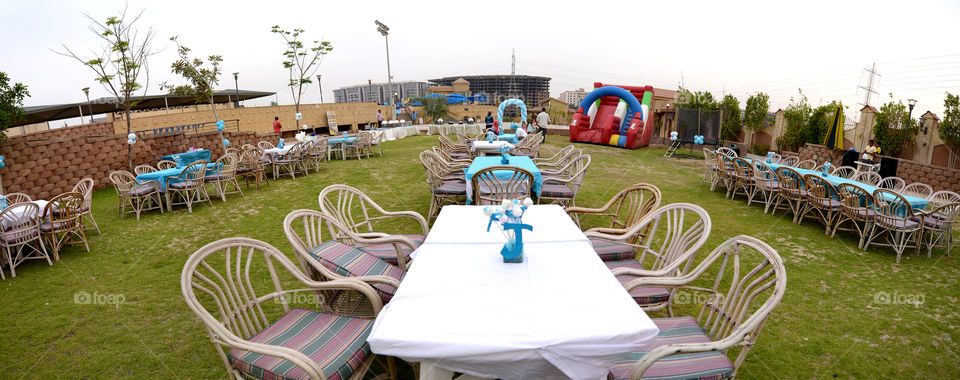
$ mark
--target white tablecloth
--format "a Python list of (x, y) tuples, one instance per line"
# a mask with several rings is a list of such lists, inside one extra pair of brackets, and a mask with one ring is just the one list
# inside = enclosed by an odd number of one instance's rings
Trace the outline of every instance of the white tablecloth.
[(499, 154), (499, 150), (502, 146), (506, 146), (510, 149), (514, 149), (514, 145), (506, 141), (497, 141), (489, 142), (481, 140), (472, 142), (470, 146), (471, 151), (478, 151), (482, 153), (494, 153)]
[(272, 162), (273, 158), (277, 155), (281, 155), (285, 154), (297, 144), (295, 143), (291, 143), (289, 144), (285, 143), (283, 148), (272, 148), (264, 150), (264, 158), (265, 162)]
[[(570, 378), (579, 379), (600, 379), (605, 377), (613, 361), (656, 335), (658, 330), (606, 267), (569, 217), (558, 217), (562, 211), (556, 206), (533, 206), (523, 219), (535, 229), (524, 233), (525, 255), (523, 264), (505, 264), (499, 253), (504, 238), (485, 233), (486, 221), (479, 206), (444, 207), (393, 299), (378, 316), (368, 341), (374, 353), (430, 364), (441, 368), (489, 378), (516, 379)], [(566, 242), (548, 242), (555, 238)]]
[(463, 133), (467, 135), (477, 135), (485, 132), (485, 124), (449, 124), (439, 125), (433, 124), (428, 126), (427, 135), (442, 134), (453, 135), (459, 133)]
[[(30, 202), (36, 204), (39, 208), (39, 212), (43, 213), (45, 208), (49, 201), (43, 200), (37, 200)], [(18, 208), (10, 213), (15, 216), (17, 219), (21, 218), (26, 210), (25, 208)], [(4, 229), (13, 228), (12, 221), (6, 219), (2, 219), (2, 226)], [(13, 205), (7, 206), (12, 207)]]
[(396, 127), (383, 129), (379, 129), (372, 132), (380, 134), (384, 137), (382, 141), (392, 141), (404, 138), (405, 137), (419, 134), (419, 128), (415, 126), (404, 126), (400, 127)]

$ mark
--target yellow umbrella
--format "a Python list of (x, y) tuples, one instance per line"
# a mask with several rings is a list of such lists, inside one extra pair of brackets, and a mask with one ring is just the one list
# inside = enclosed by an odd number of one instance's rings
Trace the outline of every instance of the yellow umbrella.
[(833, 122), (830, 127), (824, 141), (823, 145), (836, 150), (843, 150), (843, 138), (844, 116), (842, 104), (838, 104), (834, 117)]

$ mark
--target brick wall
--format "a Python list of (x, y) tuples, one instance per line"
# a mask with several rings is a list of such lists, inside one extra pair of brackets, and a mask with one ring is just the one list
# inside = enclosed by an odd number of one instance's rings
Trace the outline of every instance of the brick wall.
[[(36, 199), (48, 199), (63, 192), (69, 191), (82, 178), (89, 177), (94, 179), (96, 188), (112, 186), (108, 176), (112, 170), (127, 170), (127, 144), (125, 135), (110, 134), (96, 135), (83, 133), (102, 129), (113, 130), (110, 123), (90, 125), (96, 127), (78, 128), (64, 136), (52, 138), (39, 138), (48, 135), (44, 132), (11, 138), (0, 146), (0, 154), (5, 155), (6, 167), (0, 169), (4, 192), (23, 192)], [(161, 156), (185, 151), (191, 146), (210, 149), (214, 160), (224, 153), (217, 131), (198, 134), (183, 134), (153, 138), (143, 137), (133, 147), (133, 165), (149, 164), (154, 166)], [(232, 147), (239, 147), (245, 143), (255, 143), (260, 140), (275, 141), (280, 137), (276, 133), (225, 132), (224, 136), (230, 141)]]
[[(960, 193), (960, 170), (927, 164), (916, 161), (897, 158), (898, 162), (896, 175), (902, 178), (908, 183), (919, 182), (930, 185), (935, 191), (948, 190)], [(816, 157), (818, 162), (823, 163), (828, 156), (833, 166), (840, 166), (843, 151), (834, 150), (822, 145), (812, 144), (806, 144), (799, 149), (800, 160), (812, 159)]]
[(53, 129), (47, 129), (35, 132), (30, 132), (23, 135), (13, 136), (10, 138), (27, 138), (33, 140), (37, 139), (58, 138), (62, 138), (97, 135), (109, 135), (114, 133), (114, 128), (112, 123), (106, 122), (102, 123), (87, 124)]

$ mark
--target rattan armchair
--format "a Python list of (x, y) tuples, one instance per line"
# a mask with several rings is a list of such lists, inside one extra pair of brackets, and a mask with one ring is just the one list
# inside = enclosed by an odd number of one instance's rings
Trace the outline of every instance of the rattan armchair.
[(796, 168), (804, 169), (809, 170), (814, 170), (818, 165), (817, 161), (816, 161), (812, 159), (808, 159), (799, 162), (793, 166)]
[(291, 178), (295, 179), (298, 172), (303, 172), (302, 165), (304, 160), (302, 160), (304, 144), (296, 144), (284, 153), (276, 153), (271, 161), (273, 176), (275, 179), (279, 177), (285, 169), (287, 175), (291, 176)]
[(276, 144), (275, 146), (272, 142), (266, 141), (259, 141), (256, 146), (263, 150), (271, 149), (276, 148)]
[(716, 152), (708, 148), (703, 148), (704, 164), (705, 172), (700, 184), (706, 183), (710, 183), (712, 188), (714, 186), (717, 179), (717, 165)]
[(82, 207), (84, 200), (82, 194), (75, 192), (68, 192), (56, 196), (48, 202), (41, 214), (40, 232), (51, 244), (54, 256), (54, 261), (59, 261), (59, 254), (63, 246), (82, 243), (88, 252), (90, 251), (82, 224)]
[[(861, 187), (850, 183), (842, 183), (836, 188), (841, 204), (841, 213), (838, 217), (830, 237), (835, 236), (837, 230), (857, 232), (859, 239), (858, 248), (865, 249), (864, 243), (871, 230), (873, 229), (876, 221), (876, 212), (874, 209), (874, 204), (873, 195)], [(842, 228), (845, 224), (849, 224), (850, 227)]]
[[(206, 161), (202, 160), (198, 160), (186, 166), (185, 166), (179, 175), (174, 177), (169, 177), (165, 179), (165, 186), (166, 190), (165, 195), (168, 211), (172, 211), (172, 205), (185, 204), (188, 208), (188, 212), (192, 213), (192, 204), (206, 201), (212, 206), (211, 202), (204, 183), (206, 168)], [(175, 202), (178, 196), (182, 200), (179, 202)]]
[(470, 159), (472, 155), (469, 148), (466, 144), (456, 144), (445, 135), (441, 134), (438, 139), (440, 143), (441, 149), (448, 153), (448, 155), (456, 159)]
[(312, 146), (308, 154), (309, 162), (319, 173), (321, 162), (325, 169), (328, 165), (327, 154), (328, 144), (326, 138), (319, 138)]
[(789, 167), (781, 166), (775, 170), (777, 175), (780, 186), (776, 201), (771, 214), (774, 214), (781, 204), (785, 203), (788, 209), (793, 215), (793, 222), (798, 223), (799, 217), (807, 206), (807, 192), (804, 186), (804, 181), (802, 176), (795, 170)]
[(546, 200), (565, 207), (575, 206), (575, 199), (586, 172), (590, 165), (591, 161), (591, 155), (584, 154), (576, 158), (568, 164), (568, 167), (563, 170), (556, 176), (544, 177), (538, 202), (543, 204)]
[(148, 165), (139, 165), (134, 168), (134, 174), (139, 175), (143, 174), (157, 171), (157, 169), (152, 166)]
[[(196, 251), (188, 258), (181, 275), (181, 290), (188, 307), (202, 323), (231, 379), (258, 378), (363, 379), (375, 358), (366, 342), (375, 320), (369, 315), (356, 316), (327, 309), (328, 295), (344, 291), (356, 294), (355, 298), (375, 314), (381, 310), (382, 303), (371, 286), (358, 280), (349, 278), (320, 282), (309, 279), (280, 251), (264, 242), (245, 238), (227, 238), (210, 243)], [(294, 308), (290, 304), (312, 304), (314, 309)]]
[(370, 136), (366, 133), (359, 133), (354, 141), (344, 143), (344, 154), (347, 159), (352, 155), (360, 161), (362, 156), (370, 157)]
[[(871, 231), (865, 243), (865, 250), (872, 244), (891, 247), (897, 255), (895, 262), (899, 263), (903, 253), (911, 244), (914, 240), (913, 246), (919, 254), (921, 231), (923, 224), (923, 218), (915, 219), (913, 209), (909, 202), (900, 194), (888, 189), (881, 188), (874, 191), (873, 196), (876, 207), (877, 216), (875, 226)], [(884, 242), (874, 241), (881, 237), (887, 238)]]
[[(356, 235), (370, 239), (379, 239), (373, 244), (366, 242), (357, 242), (352, 238), (337, 231), (330, 231), (334, 239), (348, 245), (356, 245), (364, 251), (406, 270), (410, 260), (409, 255), (422, 244), (429, 230), (426, 219), (418, 213), (411, 211), (387, 211), (361, 191), (348, 185), (336, 184), (325, 188), (319, 193), (318, 201), (321, 211), (332, 217), (341, 225)], [(393, 234), (385, 232), (383, 224), (390, 224), (397, 220), (413, 222), (415, 234)]]
[[(611, 369), (610, 378), (639, 380), (647, 377), (678, 379), (733, 378), (755, 344), (765, 322), (781, 301), (786, 290), (787, 277), (782, 258), (772, 247), (755, 238), (741, 235), (727, 240), (715, 249), (695, 268), (684, 276), (640, 278), (625, 285), (628, 290), (647, 287), (661, 287), (685, 294), (687, 299), (706, 300), (696, 307), (700, 314), (695, 318), (689, 316), (677, 318), (652, 319), (659, 329), (658, 336), (642, 343), (644, 349), (624, 356)], [(736, 359), (731, 363), (728, 356), (736, 353)]]
[(469, 167), (472, 163), (472, 159), (458, 159), (451, 156), (445, 151), (438, 147), (434, 146), (432, 149), (446, 164), (450, 166), (461, 167)]
[(718, 154), (721, 154), (726, 156), (732, 159), (738, 157), (738, 154), (732, 149), (728, 147), (718, 147), (715, 152)]
[(869, 185), (874, 186), (878, 186), (882, 179), (880, 175), (876, 172), (872, 172), (862, 171), (852, 177), (853, 180), (859, 182)]
[(98, 235), (101, 235), (99, 228), (92, 214), (91, 207), (92, 209), (92, 196), (94, 184), (94, 180), (91, 178), (83, 178), (75, 185), (72, 191), (77, 192), (83, 195), (84, 200), (81, 211), (82, 213), (81, 223), (86, 224), (87, 219), (88, 221), (93, 224), (93, 229), (97, 231)]
[[(431, 194), (431, 202), (427, 217), (428, 224), (433, 217), (437, 214), (444, 205), (449, 204), (460, 204), (465, 201), (466, 193), (466, 183), (462, 169), (455, 171), (448, 169), (442, 159), (435, 152), (429, 151), (420, 152), (420, 160), (426, 171), (426, 180), (430, 188)], [(456, 175), (459, 171), (459, 177)]]
[(878, 184), (877, 187), (879, 188), (888, 189), (896, 193), (900, 193), (906, 185), (905, 180), (899, 177), (893, 176), (883, 178)]
[(216, 194), (220, 195), (223, 202), (226, 202), (226, 194), (239, 193), (242, 198), (244, 196), (237, 180), (237, 176), (236, 172), (239, 165), (239, 157), (234, 151), (223, 155), (217, 160), (213, 169), (206, 172), (203, 179), (203, 183), (212, 185)]
[(734, 170), (732, 180), (733, 187), (729, 192), (729, 198), (734, 199), (738, 193), (742, 193), (747, 199), (749, 205), (756, 194), (756, 189), (754, 177), (754, 168), (752, 162), (742, 157), (733, 158), (733, 168)]
[(384, 156), (383, 155), (382, 150), (382, 146), (384, 135), (382, 132), (368, 132), (369, 139), (369, 143), (368, 148), (370, 154), (372, 154), (375, 149), (380, 157)]
[(262, 182), (268, 184), (265, 168), (266, 160), (265, 155), (263, 150), (256, 147), (250, 146), (250, 148), (244, 149), (241, 154), (238, 168), (236, 174), (244, 179), (245, 184), (248, 188), (252, 180), (259, 191)]
[(783, 157), (778, 164), (781, 165), (791, 166), (796, 165), (799, 161), (799, 157), (795, 156), (789, 156), (787, 157)]
[(549, 170), (547, 169), (557, 170), (565, 166), (573, 158), (580, 155), (581, 151), (573, 145), (568, 145), (560, 150), (552, 156), (548, 158), (536, 158), (532, 159), (540, 170)]
[(141, 212), (159, 208), (163, 214), (163, 207), (161, 187), (160, 183), (156, 181), (149, 181), (139, 182), (131, 173), (124, 171), (112, 171), (109, 176), (115, 187), (119, 201), (118, 208), (118, 212), (123, 219), (127, 206), (130, 206), (132, 212), (136, 214), (137, 220), (139, 220)]
[(945, 255), (948, 256), (952, 248), (954, 224), (960, 214), (960, 203), (949, 203), (937, 207), (930, 211), (916, 211), (922, 215), (919, 219), (923, 222), (923, 230), (921, 234), (922, 243), (927, 247), (928, 253), (928, 257), (932, 257), (932, 249), (936, 247), (941, 247), (946, 249)]
[[(519, 167), (506, 165), (495, 165), (480, 170), (473, 175), (471, 179), (473, 203), (479, 205), (498, 205), (505, 199), (523, 199), (529, 197), (533, 194), (532, 187), (535, 179), (532, 173)], [(501, 173), (498, 177), (497, 172)]]
[[(163, 170), (177, 168), (177, 164), (175, 161), (167, 160), (162, 160), (157, 163), (157, 169), (159, 170)], [(139, 174), (143, 174), (141, 173), (136, 173)]]
[[(635, 256), (619, 261), (609, 261), (604, 263), (623, 285), (638, 277), (658, 277), (683, 275), (689, 270), (700, 248), (709, 236), (712, 226), (711, 220), (707, 212), (699, 206), (687, 203), (675, 203), (655, 209), (623, 234), (591, 233), (589, 237), (599, 240), (632, 246)], [(669, 290), (662, 288), (639, 288), (629, 291), (635, 301), (647, 311), (667, 309), (668, 315), (672, 315), (671, 301), (673, 296)]]
[(914, 197), (923, 199), (930, 200), (934, 192), (931, 186), (923, 183), (916, 182), (907, 185), (900, 190), (901, 194)]
[(757, 196), (761, 196), (764, 204), (764, 213), (767, 213), (774, 204), (778, 196), (780, 188), (779, 178), (774, 170), (770, 168), (767, 164), (759, 160), (752, 161), (753, 167), (754, 191), (752, 195), (748, 200), (748, 207), (755, 200)]
[(847, 179), (852, 179), (857, 173), (857, 169), (853, 167), (847, 166), (839, 166), (841, 167), (836, 167), (830, 172), (830, 176), (831, 175)]
[[(0, 231), (0, 244), (3, 248), (3, 254), (0, 258), (0, 264), (6, 263), (10, 268), (12, 277), (16, 277), (15, 267), (26, 260), (37, 259), (45, 259), (49, 265), (53, 265), (41, 239), (40, 220), (40, 209), (38, 204), (22, 202), (7, 207), (0, 212), (0, 222), (3, 227)], [(0, 266), (0, 279), (5, 279), (1, 264)]]
[(662, 197), (660, 190), (654, 185), (643, 183), (638, 183), (623, 189), (604, 205), (598, 208), (569, 207), (564, 210), (582, 227), (582, 216), (586, 219), (593, 219), (597, 217), (610, 219), (608, 227), (594, 227), (584, 230), (585, 235), (589, 238), (594, 249), (604, 262), (630, 259), (635, 257), (634, 246), (644, 234), (633, 234), (624, 243), (608, 240), (592, 236), (597, 233), (609, 235), (621, 235), (626, 233), (650, 213), (659, 207)]
[(717, 164), (717, 179), (711, 187), (711, 191), (715, 190), (717, 186), (722, 186), (726, 191), (726, 197), (729, 198), (731, 192), (735, 185), (736, 175), (737, 171), (734, 159), (724, 154), (718, 154), (715, 155)]
[(805, 190), (807, 194), (806, 205), (802, 210), (798, 218), (798, 222), (808, 215), (809, 215), (822, 222), (825, 226), (825, 235), (829, 235), (832, 229), (835, 225), (835, 220), (841, 213), (842, 203), (838, 200), (839, 196), (834, 186), (819, 176), (811, 174), (804, 175)]
[(28, 195), (24, 193), (18, 192), (9, 193), (3, 196), (7, 199), (8, 207), (19, 203), (23, 203), (32, 202), (32, 198)]

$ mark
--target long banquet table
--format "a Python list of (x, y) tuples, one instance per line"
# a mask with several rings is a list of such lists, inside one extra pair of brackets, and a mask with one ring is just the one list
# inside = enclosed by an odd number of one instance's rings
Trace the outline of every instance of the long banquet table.
[(506, 239), (499, 230), (486, 232), (487, 219), (480, 206), (447, 206), (443, 208), (425, 241), (416, 251), (410, 268), (393, 298), (378, 315), (368, 340), (373, 352), (421, 363), (421, 378), (450, 378), (454, 371), (487, 378), (514, 379), (551, 378), (597, 379), (605, 377), (614, 360), (631, 351), (640, 349), (643, 342), (657, 335), (658, 329), (597, 256), (587, 238), (558, 205), (535, 205), (527, 211), (523, 221), (533, 226), (533, 231), (524, 231), (524, 262), (516, 264), (503, 263), (499, 251)]
[[(472, 187), (472, 176), (486, 167), (501, 165), (501, 156), (490, 156), (488, 157), (476, 157), (470, 166), (465, 170), (466, 192), (467, 204), (472, 203), (472, 198), (474, 190)], [(535, 177), (532, 186), (532, 192), (539, 197), (541, 190), (543, 180), (540, 172), (530, 157), (522, 156), (510, 156), (507, 166), (515, 166), (527, 170)], [(508, 179), (512, 173), (508, 171), (495, 171), (494, 174), (501, 179)]]

